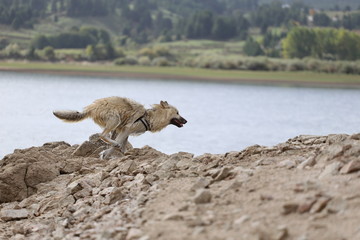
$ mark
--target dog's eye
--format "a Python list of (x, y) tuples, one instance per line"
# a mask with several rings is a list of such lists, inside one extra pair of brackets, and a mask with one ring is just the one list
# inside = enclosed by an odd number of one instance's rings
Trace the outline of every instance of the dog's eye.
[(178, 110), (176, 114), (179, 115), (179, 114)]

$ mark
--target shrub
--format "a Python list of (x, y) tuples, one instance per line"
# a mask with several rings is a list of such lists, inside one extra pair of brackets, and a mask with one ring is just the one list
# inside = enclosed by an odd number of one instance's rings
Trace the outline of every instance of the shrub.
[(304, 62), (300, 60), (293, 60), (295, 61), (290, 61), (287, 66), (287, 70), (290, 71), (302, 71), (306, 69), (306, 66)]
[(117, 65), (137, 65), (138, 63), (137, 59), (133, 57), (124, 57), (122, 58), (118, 58), (113, 61), (114, 64)]
[(48, 46), (46, 47), (45, 47), (43, 51), (44, 53), (44, 55), (46, 59), (51, 61), (55, 60), (55, 52), (53, 47), (49, 46)]
[(154, 59), (156, 56), (156, 55), (155, 51), (151, 48), (143, 48), (139, 50), (138, 55), (139, 56), (146, 56), (150, 58), (150, 59)]
[(20, 46), (19, 48), (18, 44), (14, 43), (12, 44), (6, 45), (8, 46), (4, 49), (5, 55), (6, 57), (11, 58), (19, 58), (21, 57), (20, 50)]
[(165, 47), (155, 47), (153, 51), (154, 51), (155, 55), (158, 57), (164, 57), (168, 58), (172, 56), (172, 55), (169, 49)]
[(151, 65), (151, 61), (149, 57), (145, 56), (143, 56), (138, 59), (139, 64), (145, 66), (149, 66)]
[(169, 66), (172, 64), (164, 57), (158, 57), (154, 59), (153, 59), (151, 63), (151, 65), (156, 66)]
[(262, 58), (262, 59), (253, 58), (245, 62), (245, 66), (247, 70), (261, 71), (265, 71), (269, 70), (268, 67), (266, 60)]

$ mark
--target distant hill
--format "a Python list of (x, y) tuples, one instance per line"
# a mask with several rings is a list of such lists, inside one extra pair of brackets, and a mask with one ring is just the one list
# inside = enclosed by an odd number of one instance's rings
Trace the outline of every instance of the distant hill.
[[(336, 6), (338, 6), (340, 10), (342, 10), (349, 6), (353, 10), (357, 10), (360, 6), (360, 1), (358, 0), (277, 0), (281, 2), (290, 4), (296, 2), (302, 2), (307, 5), (314, 8), (327, 10), (332, 9)], [(272, 2), (275, 0), (259, 0), (259, 3), (267, 3)]]

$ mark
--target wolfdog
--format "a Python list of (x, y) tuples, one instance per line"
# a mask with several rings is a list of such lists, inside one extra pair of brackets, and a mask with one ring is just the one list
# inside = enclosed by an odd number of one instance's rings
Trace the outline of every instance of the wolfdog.
[(99, 138), (112, 146), (109, 149), (104, 151), (100, 154), (102, 158), (108, 158), (115, 148), (120, 148), (121, 152), (125, 153), (128, 143), (128, 139), (129, 135), (139, 135), (145, 133), (146, 131), (155, 132), (160, 131), (170, 124), (172, 124), (180, 128), (187, 123), (187, 120), (180, 116), (178, 110), (173, 106), (164, 101), (160, 101), (160, 104), (154, 104), (151, 109), (145, 109), (144, 106), (128, 98), (116, 97), (109, 97), (96, 100), (91, 104), (85, 107), (83, 112), (73, 111), (54, 111), (53, 114), (58, 118), (68, 122), (77, 122), (85, 119), (86, 118), (92, 118), (94, 122), (104, 129)]

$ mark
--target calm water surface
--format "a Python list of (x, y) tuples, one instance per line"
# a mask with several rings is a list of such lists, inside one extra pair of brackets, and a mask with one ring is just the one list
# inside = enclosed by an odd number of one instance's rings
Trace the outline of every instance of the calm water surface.
[(130, 142), (136, 147), (148, 145), (168, 154), (182, 151), (191, 152), (197, 155), (207, 152), (212, 153), (224, 153), (228, 151), (239, 151), (248, 146), (255, 144), (271, 146), (301, 134), (324, 135), (332, 133), (345, 133), (350, 134), (360, 132), (360, 89), (322, 89), (275, 87), (176, 81), (115, 79), (57, 76), (0, 72), (0, 158), (16, 149), (42, 145), (46, 142), (57, 141), (65, 141), (71, 144), (81, 143), (94, 133), (101, 132), (100, 128), (89, 119), (76, 123), (64, 123), (52, 115), (52, 110), (80, 110), (97, 98), (112, 96), (120, 96), (132, 98), (148, 107), (152, 104), (165, 100), (179, 109), (181, 115), (189, 121), (181, 130), (172, 125), (159, 133), (147, 133), (137, 137), (130, 138)]

